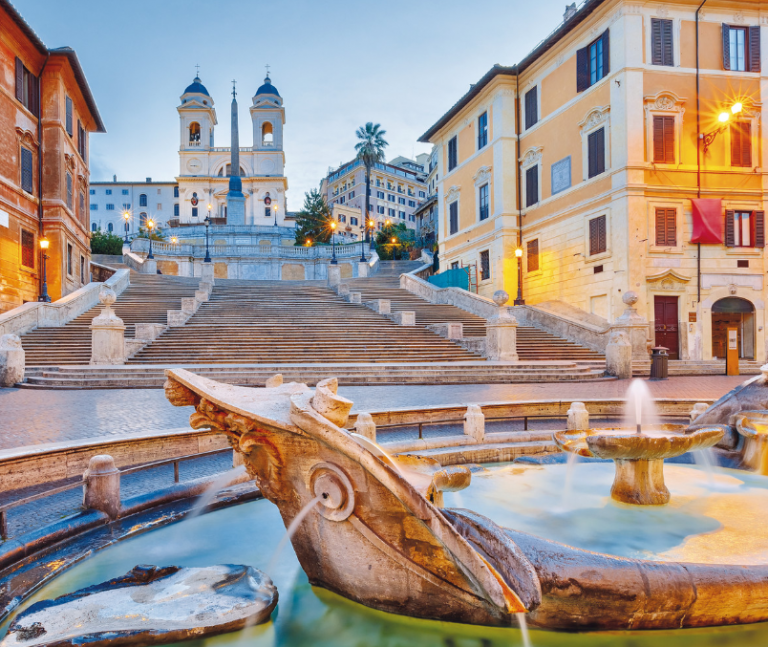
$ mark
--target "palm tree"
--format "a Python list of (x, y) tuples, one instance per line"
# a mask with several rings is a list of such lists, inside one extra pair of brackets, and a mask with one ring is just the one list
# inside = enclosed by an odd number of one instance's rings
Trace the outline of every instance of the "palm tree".
[[(357, 129), (356, 134), (359, 142), (354, 146), (357, 153), (357, 158), (365, 164), (366, 174), (366, 187), (364, 203), (364, 216), (362, 224), (366, 242), (370, 242), (370, 229), (368, 224), (370, 220), (368, 208), (370, 197), (370, 173), (373, 166), (384, 161), (384, 150), (388, 143), (383, 137), (386, 133), (379, 124), (368, 122), (363, 126)], [(361, 260), (365, 262), (364, 245)]]

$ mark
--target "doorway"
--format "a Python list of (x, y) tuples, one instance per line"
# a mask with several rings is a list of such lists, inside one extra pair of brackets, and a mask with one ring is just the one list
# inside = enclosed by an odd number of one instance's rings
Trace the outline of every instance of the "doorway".
[(678, 297), (674, 296), (654, 296), (654, 302), (655, 324), (655, 345), (668, 348), (669, 359), (679, 359), (678, 316)]
[(755, 339), (755, 319), (754, 306), (748, 300), (736, 297), (728, 297), (715, 302), (711, 310), (712, 324), (712, 350), (713, 358), (724, 359), (726, 354), (727, 342), (727, 328), (736, 328), (738, 333), (738, 339), (739, 359), (754, 359)]

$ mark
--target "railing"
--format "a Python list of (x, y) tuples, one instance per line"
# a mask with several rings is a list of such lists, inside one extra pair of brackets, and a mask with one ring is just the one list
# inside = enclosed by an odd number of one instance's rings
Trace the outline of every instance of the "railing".
[[(330, 245), (306, 247), (302, 246), (260, 245), (233, 245), (209, 244), (208, 248), (211, 257), (245, 257), (299, 259), (326, 259), (332, 257), (333, 251)], [(204, 257), (206, 250), (206, 245), (175, 244), (153, 241), (152, 246), (154, 255), (196, 257)], [(336, 258), (349, 258), (361, 255), (361, 243), (359, 242), (344, 244), (337, 243), (335, 252)], [(148, 252), (149, 244), (147, 239), (135, 239), (131, 245), (131, 251), (135, 253), (143, 253)]]
[[(291, 227), (268, 225), (217, 225), (215, 231), (209, 231), (209, 236), (218, 235), (239, 235), (278, 234), (287, 238), (293, 239), (295, 235), (295, 229)], [(168, 231), (167, 234), (187, 237), (194, 236), (205, 236), (205, 232), (206, 228), (204, 224), (191, 223), (193, 224), (185, 224), (178, 228), (182, 231)]]
[[(0, 506), (0, 537), (3, 541), (8, 539), (7, 514), (9, 510), (64, 492), (75, 489), (85, 487), (86, 481), (82, 480), (41, 492)], [(205, 452), (162, 460), (123, 469), (118, 471), (121, 476), (146, 470), (170, 464), (174, 465), (174, 483), (179, 483), (179, 463), (233, 451), (230, 447)]]

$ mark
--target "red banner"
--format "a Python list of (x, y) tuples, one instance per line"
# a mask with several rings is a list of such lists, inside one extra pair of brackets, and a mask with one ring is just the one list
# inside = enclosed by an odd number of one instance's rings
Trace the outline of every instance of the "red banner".
[(722, 200), (718, 199), (692, 199), (692, 211), (693, 227), (691, 243), (712, 244), (723, 244), (723, 230), (724, 224), (722, 206)]

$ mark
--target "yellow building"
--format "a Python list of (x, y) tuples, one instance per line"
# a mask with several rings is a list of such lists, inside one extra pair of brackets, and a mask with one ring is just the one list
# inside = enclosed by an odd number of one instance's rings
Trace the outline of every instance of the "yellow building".
[(519, 64), (511, 67), (494, 66), (419, 140), (439, 146), (439, 234), (441, 269), (470, 265), (477, 269), (478, 293), (488, 296), (500, 288), (518, 296), (517, 247), (521, 248), (522, 297), (527, 305), (559, 300), (612, 322), (624, 311), (623, 295), (630, 291), (638, 294), (637, 310), (649, 320), (651, 341), (668, 347), (672, 358), (707, 360), (724, 355), (727, 326), (738, 327), (741, 357), (765, 361), (765, 198), (768, 177), (762, 165), (764, 110), (762, 92), (768, 73), (761, 72), (761, 52), (768, 36), (768, 2), (708, 0), (697, 15), (701, 1), (634, 2), (621, 0), (586, 0), (578, 11), (567, 12), (563, 23)]

